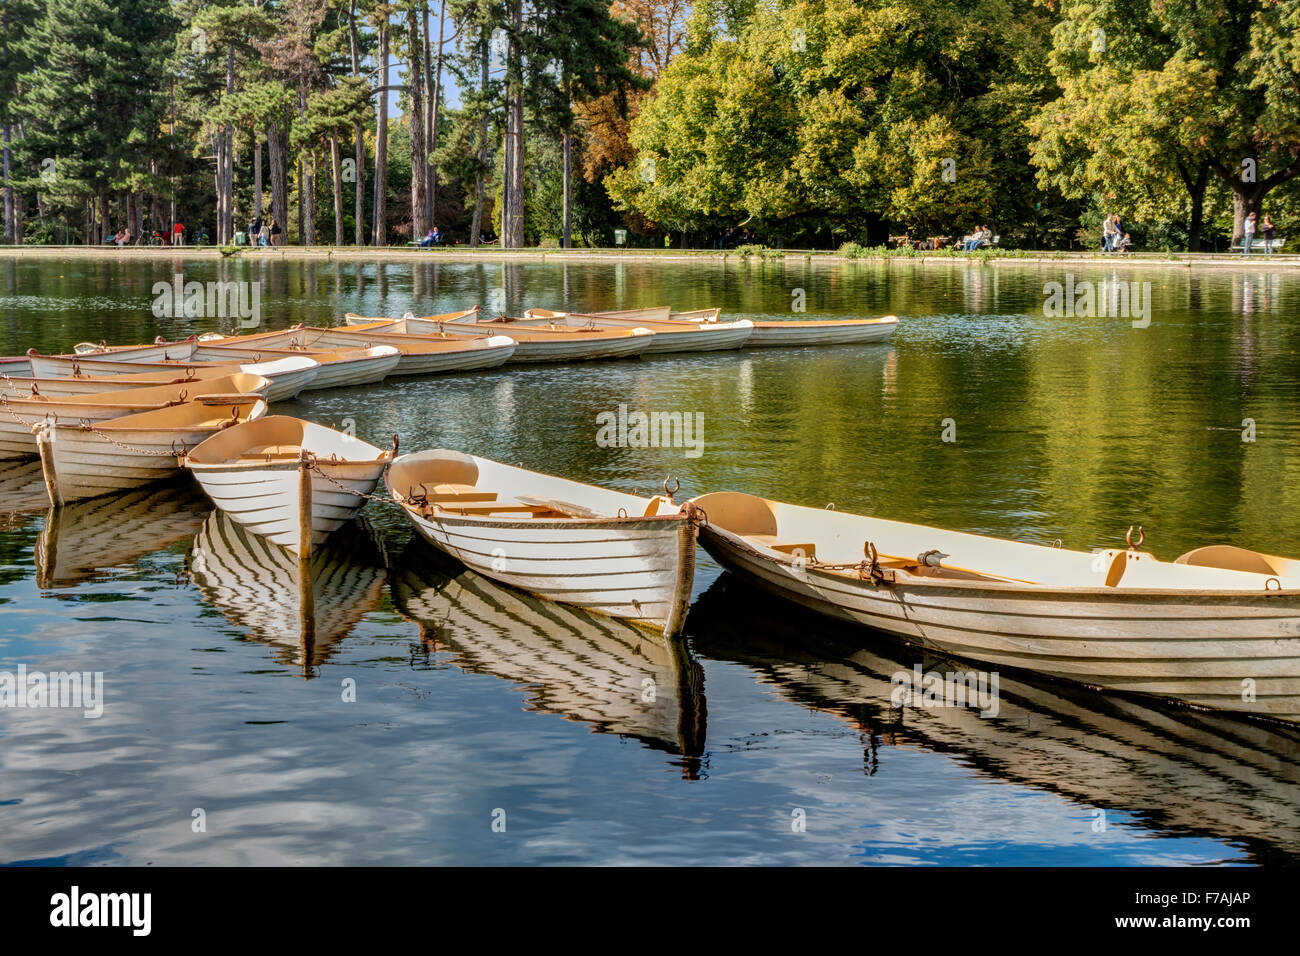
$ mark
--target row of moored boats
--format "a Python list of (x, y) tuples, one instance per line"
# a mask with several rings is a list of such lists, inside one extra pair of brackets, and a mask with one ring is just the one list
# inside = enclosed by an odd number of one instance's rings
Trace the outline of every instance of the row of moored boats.
[[(30, 382), (7, 374), (0, 417), (0, 446), (7, 457), (40, 454), (47, 490), (55, 505), (144, 483), (186, 468), (230, 519), (308, 561), (312, 551), (374, 496), (380, 484), (425, 540), (482, 575), (550, 599), (675, 634), (681, 631), (693, 589), (696, 540), (724, 567), (783, 598), (825, 614), (867, 625), (934, 651), (999, 667), (1032, 670), (1102, 688), (1161, 696), (1204, 707), (1290, 721), (1300, 720), (1300, 563), (1229, 545), (1211, 545), (1163, 562), (1137, 545), (1089, 552), (998, 539), (718, 491), (678, 504), (669, 493), (647, 497), (593, 486), (447, 449), (404, 454), (298, 418), (266, 414), (267, 403), (294, 393), (288, 377), (332, 365), (324, 349), (379, 351), (396, 371), (413, 355), (431, 363), (440, 343), (485, 350), (536, 343), (548, 360), (561, 360), (554, 345), (610, 333), (609, 323), (561, 313), (531, 314), (521, 320), (480, 322), (475, 312), (426, 319), (350, 320), (345, 330), (303, 329), (56, 356), (31, 356)], [(112, 387), (142, 365), (183, 362), (141, 373), (163, 377)], [(660, 331), (634, 323), (613, 339), (658, 337)], [(695, 322), (704, 333), (719, 320)], [(652, 321), (634, 313), (629, 323)]]

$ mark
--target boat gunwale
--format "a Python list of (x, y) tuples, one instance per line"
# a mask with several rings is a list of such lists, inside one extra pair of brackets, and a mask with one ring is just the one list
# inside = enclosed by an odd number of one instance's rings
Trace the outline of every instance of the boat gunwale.
[[(653, 524), (690, 522), (691, 518), (682, 512), (645, 516), (604, 516), (597, 518), (572, 517), (564, 518), (541, 518), (525, 517), (513, 518), (470, 515), (442, 509), (427, 513), (412, 504), (408, 498), (401, 496), (389, 486), (399, 506), (406, 512), (431, 524), (487, 528), (542, 528), (547, 529), (572, 528), (587, 528), (596, 529), (604, 527), (636, 530), (633, 526), (644, 524), (653, 528)], [(483, 502), (484, 508), (493, 502)]]
[[(1157, 597), (1171, 599), (1192, 597), (1226, 600), (1300, 598), (1300, 587), (1252, 590), (1238, 589), (1179, 589), (1120, 587), (1074, 587), (998, 581), (941, 580), (912, 575), (907, 581), (883, 582), (872, 589), (890, 592), (911, 588), (934, 593), (944, 589), (962, 592), (994, 592), (1002, 595), (1017, 594), (1032, 598), (1040, 596), (1130, 598), (1136, 599)], [(768, 564), (793, 568), (796, 557), (752, 541), (747, 537), (705, 520), (701, 524), (701, 536), (718, 536), (732, 547), (746, 552)], [(798, 573), (806, 577), (814, 574), (832, 580), (868, 584), (867, 580), (853, 575), (851, 569), (828, 569), (809, 562)], [(991, 538), (997, 541), (1037, 548), (1050, 547), (1006, 539)], [(1091, 552), (1072, 552), (1086, 557)], [(918, 529), (927, 530), (928, 526), (916, 525)], [(1278, 639), (1284, 639), (1289, 635), (1280, 635)]]

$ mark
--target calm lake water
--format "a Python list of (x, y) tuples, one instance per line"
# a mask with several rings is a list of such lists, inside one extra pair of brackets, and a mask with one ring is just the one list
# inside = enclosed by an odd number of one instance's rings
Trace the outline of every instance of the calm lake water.
[[(1300, 735), (1003, 673), (996, 717), (963, 708), (893, 709), (890, 675), (944, 664), (867, 632), (830, 624), (756, 595), (701, 555), (686, 648), (673, 653), (633, 629), (535, 600), (464, 571), (417, 543), (397, 512), (373, 503), (318, 556), (316, 641), (300, 640), (296, 591), (282, 555), (230, 524), (184, 481), (45, 513), (38, 465), (9, 462), (0, 467), (0, 671), (103, 671), (104, 712), (97, 720), (70, 710), (0, 710), (0, 862), (66, 864), (486, 863), (1141, 864), (1295, 862), (1300, 853)], [(343, 427), (381, 445), (396, 431), (404, 450), (450, 447), (610, 487), (650, 492), (674, 474), (684, 496), (727, 489), (1073, 548), (1116, 547), (1135, 523), (1161, 558), (1222, 540), (1273, 553), (1300, 554), (1300, 274), (1149, 268), (755, 264), (470, 264), (0, 260), (1, 352), (65, 351), (82, 339), (124, 343), (234, 326), (231, 319), (154, 319), (152, 288), (183, 268), (185, 280), (257, 280), (266, 325), (337, 324), (343, 312), (431, 314), (482, 303), (495, 313), (537, 305), (587, 310), (669, 304), (771, 319), (897, 313), (903, 322), (890, 345), (673, 356), (584, 365), (524, 367), (312, 394), (275, 410)], [(597, 414), (619, 408), (702, 414), (703, 451), (598, 447)], [(1068, 281), (1149, 283), (1150, 322), (1044, 314), (1044, 283)]]

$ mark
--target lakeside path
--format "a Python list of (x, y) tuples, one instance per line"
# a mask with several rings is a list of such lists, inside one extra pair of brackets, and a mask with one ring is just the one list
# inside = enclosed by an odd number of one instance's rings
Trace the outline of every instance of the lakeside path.
[(763, 256), (742, 257), (735, 253), (704, 250), (530, 249), (470, 251), (467, 247), (435, 250), (400, 247), (290, 246), (271, 249), (236, 248), (232, 250), (209, 246), (158, 247), (34, 246), (0, 246), (0, 259), (128, 260), (132, 259), (243, 260), (272, 260), (386, 262), (529, 262), (678, 263), (683, 262), (873, 264), (910, 265), (1074, 265), (1113, 268), (1124, 266), (1219, 269), (1261, 268), (1290, 270), (1300, 268), (1300, 255), (1254, 255), (1249, 258), (1227, 253), (1137, 253), (1127, 257), (1087, 252), (1031, 251), (936, 255), (891, 254), (848, 258), (829, 251), (805, 250), (770, 250)]

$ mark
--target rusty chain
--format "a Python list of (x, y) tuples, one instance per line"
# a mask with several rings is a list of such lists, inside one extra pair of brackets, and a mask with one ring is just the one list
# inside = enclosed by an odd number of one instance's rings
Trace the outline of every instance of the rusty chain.
[(6, 396), (0, 395), (0, 403), (3, 407), (5, 412), (18, 423), (29, 430), (34, 429), (40, 422), (39, 420), (35, 422), (28, 422), (21, 417), (9, 407), (9, 402)]
[(78, 420), (77, 426), (79, 430), (88, 432), (116, 446), (134, 454), (155, 457), (182, 457), (187, 454), (189, 449), (187, 444), (182, 441), (180, 451), (176, 451), (176, 442), (173, 440), (170, 451), (159, 451), (151, 449), (138, 448), (118, 440), (97, 428), (85, 418)]
[(375, 501), (380, 503), (401, 505), (400, 500), (394, 497), (363, 492), (348, 487), (324, 472), (320, 467), (316, 456), (308, 454), (306, 458), (306, 463), (309, 469), (344, 492), (371, 501)]

